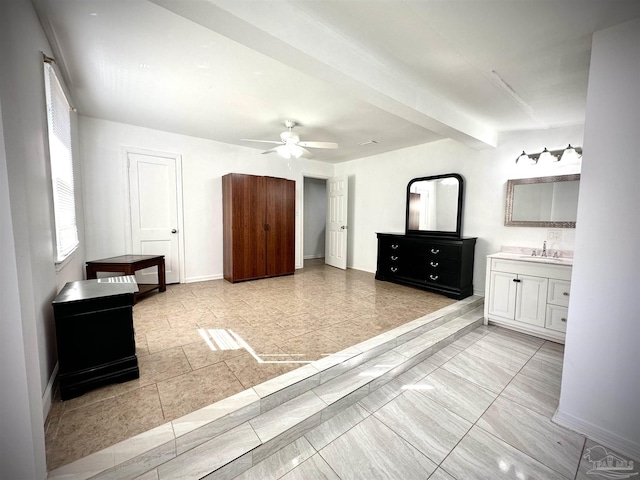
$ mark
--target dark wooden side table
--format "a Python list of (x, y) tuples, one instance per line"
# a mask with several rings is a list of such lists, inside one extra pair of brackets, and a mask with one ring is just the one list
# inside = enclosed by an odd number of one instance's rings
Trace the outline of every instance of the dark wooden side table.
[(156, 266), (158, 273), (158, 284), (138, 284), (139, 291), (136, 295), (136, 298), (140, 295), (144, 294), (156, 289), (162, 292), (166, 291), (165, 264), (165, 260), (163, 255), (124, 255), (86, 262), (86, 269), (87, 279), (97, 279), (97, 272), (119, 272), (125, 275), (135, 275), (135, 271), (151, 267)]
[(137, 285), (133, 276), (128, 276), (91, 280), (68, 282), (52, 302), (54, 313), (58, 351), (60, 396), (62, 400), (73, 398), (91, 389), (111, 383), (128, 381), (139, 377), (139, 369), (136, 355), (132, 312)]

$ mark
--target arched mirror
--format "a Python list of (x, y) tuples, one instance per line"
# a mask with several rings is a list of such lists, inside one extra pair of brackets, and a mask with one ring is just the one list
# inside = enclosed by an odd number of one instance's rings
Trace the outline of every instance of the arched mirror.
[(464, 183), (461, 175), (453, 174), (447, 174), (417, 178), (410, 181), (407, 188), (407, 202), (406, 235), (435, 235), (453, 237), (461, 237), (463, 190)]

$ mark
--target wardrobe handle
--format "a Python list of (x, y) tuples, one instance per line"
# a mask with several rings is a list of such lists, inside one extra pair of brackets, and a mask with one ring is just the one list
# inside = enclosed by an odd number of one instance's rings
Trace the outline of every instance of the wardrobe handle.
[(438, 249), (433, 249), (433, 248), (430, 250), (433, 255), (434, 253), (434, 255), (439, 253), (440, 250)]
[(393, 255), (389, 258), (393, 261), (394, 261), (398, 259), (400, 257), (394, 256)]
[(429, 279), (430, 278), (433, 281), (437, 280), (440, 277), (437, 275), (430, 275)]
[(391, 267), (390, 269), (392, 273), (396, 273), (398, 269), (397, 267)]
[(430, 266), (434, 268), (438, 267), (439, 263), (437, 262), (430, 262)]
[(397, 244), (393, 244), (392, 243), (391, 247), (394, 251), (395, 250), (399, 248), (399, 245)]

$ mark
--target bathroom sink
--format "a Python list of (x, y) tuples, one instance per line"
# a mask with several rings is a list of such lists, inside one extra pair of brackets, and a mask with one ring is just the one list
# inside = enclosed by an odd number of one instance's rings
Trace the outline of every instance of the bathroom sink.
[(522, 259), (533, 262), (546, 263), (568, 265), (573, 265), (573, 258), (560, 257), (558, 258), (550, 257), (546, 257), (527, 255), (520, 254), (515, 256)]

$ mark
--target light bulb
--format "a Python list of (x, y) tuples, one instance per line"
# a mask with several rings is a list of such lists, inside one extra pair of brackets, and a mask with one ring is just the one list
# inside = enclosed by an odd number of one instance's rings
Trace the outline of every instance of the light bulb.
[(291, 152), (288, 146), (289, 145), (282, 145), (275, 148), (278, 154), (282, 157), (286, 159), (290, 159), (291, 157)]
[(524, 150), (523, 151), (520, 155), (516, 160), (516, 164), (525, 165), (532, 165), (537, 163), (537, 159), (532, 158), (526, 154)]
[(543, 151), (540, 154), (538, 160), (538, 164), (548, 164), (552, 162), (554, 158), (553, 157), (546, 147), (545, 147)]
[(562, 162), (566, 164), (579, 164), (581, 156), (577, 152), (574, 147), (573, 148), (570, 143), (564, 151), (561, 157)]
[(302, 156), (303, 152), (302, 148), (297, 145), (293, 144), (288, 144), (288, 147), (291, 155), (296, 158), (300, 158)]

